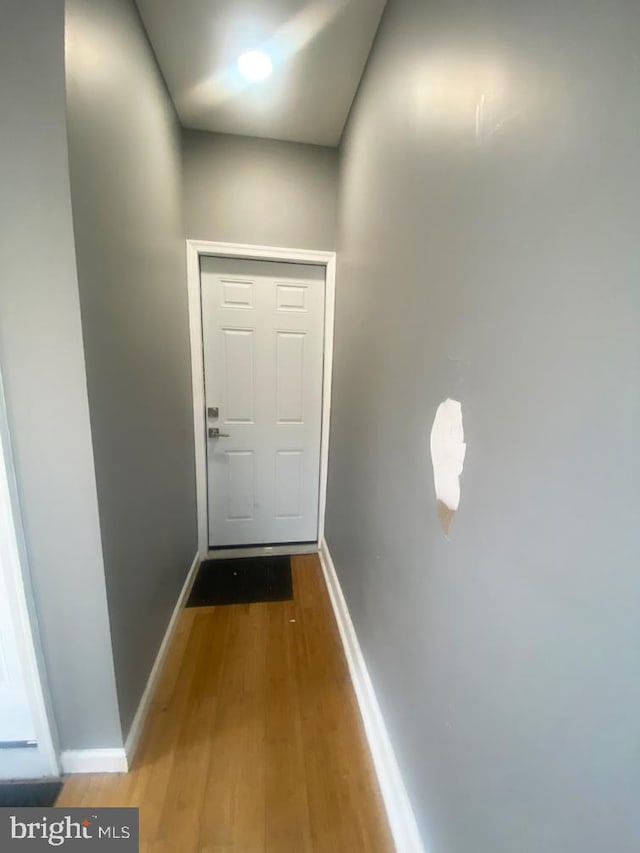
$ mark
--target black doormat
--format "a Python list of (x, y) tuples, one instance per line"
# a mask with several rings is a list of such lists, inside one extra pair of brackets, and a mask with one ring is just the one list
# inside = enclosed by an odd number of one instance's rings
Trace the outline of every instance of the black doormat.
[(289, 556), (262, 557), (212, 560), (205, 561), (201, 564), (187, 603), (188, 607), (292, 600), (293, 593), (290, 560)]
[(54, 806), (62, 787), (62, 781), (54, 781), (50, 782), (22, 782), (0, 783), (0, 807), (10, 807), (14, 808), (25, 807), (37, 807), (46, 808)]

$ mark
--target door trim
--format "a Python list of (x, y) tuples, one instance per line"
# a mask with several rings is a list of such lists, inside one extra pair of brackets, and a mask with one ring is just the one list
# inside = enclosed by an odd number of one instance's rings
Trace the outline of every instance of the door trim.
[[(200, 270), (200, 256), (207, 256), (313, 264), (325, 267), (325, 297), (322, 412), (321, 421), (320, 476), (318, 511), (318, 543), (322, 541), (324, 534), (328, 464), (334, 330), (336, 253), (332, 252), (230, 243), (187, 240), (187, 274), (194, 423), (198, 534), (198, 554), (201, 559), (220, 557), (220, 552), (209, 550), (208, 537), (205, 403)], [(234, 549), (238, 556), (244, 555), (241, 549)]]
[(35, 729), (38, 755), (34, 755), (35, 749), (12, 749), (13, 766), (18, 768), (16, 776), (29, 778), (59, 775), (58, 744), (52, 706), (46, 678), (46, 669), (38, 632), (35, 602), (30, 582), (26, 542), (20, 516), (17, 484), (11, 449), (10, 434), (1, 373), (0, 375), (0, 488), (2, 495), (0, 502), (0, 527), (8, 532), (6, 549), (0, 552), (0, 569), (7, 583), (13, 622), (13, 628), (31, 715)]

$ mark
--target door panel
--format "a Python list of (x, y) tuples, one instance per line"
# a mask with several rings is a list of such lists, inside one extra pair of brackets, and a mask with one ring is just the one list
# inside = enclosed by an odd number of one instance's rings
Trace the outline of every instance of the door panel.
[(227, 491), (227, 502), (226, 521), (252, 521), (254, 516), (255, 491), (254, 486), (255, 479), (254, 472), (254, 454), (250, 451), (226, 451), (226, 466), (228, 474)]
[(303, 455), (302, 451), (277, 451), (276, 458), (276, 515), (278, 519), (296, 519), (301, 517), (302, 511), (301, 493), (302, 491)]
[(205, 257), (201, 261), (205, 397), (208, 414), (217, 407), (217, 416), (207, 415), (207, 429), (216, 428), (220, 435), (207, 437), (209, 539), (210, 547), (316, 541), (317, 529), (321, 427), (324, 317), (324, 268), (319, 266)]
[(276, 389), (277, 423), (304, 424), (304, 356), (305, 334), (296, 332), (277, 332), (276, 355)]
[(222, 290), (222, 300), (221, 304), (225, 307), (236, 308), (253, 308), (253, 281), (229, 280), (221, 280)]
[(281, 311), (290, 311), (307, 312), (307, 286), (299, 285), (289, 285), (282, 283), (276, 283), (277, 293), (277, 308)]
[(226, 423), (253, 423), (254, 417), (254, 363), (253, 330), (229, 329), (221, 329), (224, 343), (224, 353), (221, 367), (224, 373), (224, 391), (222, 399), (224, 411), (226, 411)]

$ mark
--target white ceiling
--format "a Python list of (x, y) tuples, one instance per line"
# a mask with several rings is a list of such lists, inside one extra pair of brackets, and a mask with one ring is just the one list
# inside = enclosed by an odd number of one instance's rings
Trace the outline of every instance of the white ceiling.
[[(136, 0), (140, 13), (184, 127), (334, 146), (338, 145), (386, 0), (215, 0)], [(260, 48), (269, 54), (275, 66), (270, 79), (249, 85), (240, 80), (235, 63), (240, 53)]]

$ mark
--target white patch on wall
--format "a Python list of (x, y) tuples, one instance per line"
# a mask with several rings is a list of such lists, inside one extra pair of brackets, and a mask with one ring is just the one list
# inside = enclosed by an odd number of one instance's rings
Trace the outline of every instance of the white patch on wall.
[(438, 406), (431, 431), (430, 444), (439, 519), (445, 535), (448, 535), (453, 517), (459, 506), (460, 498), (460, 476), (462, 472), (466, 451), (460, 402), (451, 399), (447, 399)]

